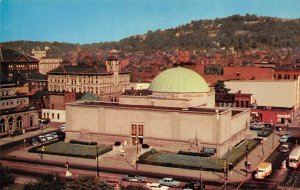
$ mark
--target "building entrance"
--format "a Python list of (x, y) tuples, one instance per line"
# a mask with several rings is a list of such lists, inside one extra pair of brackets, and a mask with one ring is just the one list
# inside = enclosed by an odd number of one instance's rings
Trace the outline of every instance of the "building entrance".
[(142, 124), (131, 124), (131, 131), (132, 145), (141, 144), (143, 144), (143, 133), (144, 125)]

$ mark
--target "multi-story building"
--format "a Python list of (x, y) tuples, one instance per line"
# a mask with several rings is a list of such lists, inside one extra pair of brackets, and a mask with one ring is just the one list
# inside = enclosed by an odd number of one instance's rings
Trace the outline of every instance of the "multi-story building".
[(50, 71), (56, 68), (57, 68), (62, 65), (63, 61), (62, 59), (58, 58), (42, 58), (41, 60), (40, 58), (39, 67), (39, 72), (42, 74), (46, 74)]
[(31, 55), (32, 53), (32, 56), (40, 61), (39, 64), (39, 73), (44, 74), (48, 74), (46, 73), (60, 66), (63, 62), (64, 61), (60, 58), (51, 58), (47, 57), (47, 51), (43, 50), (34, 50), (33, 48)]
[(26, 77), (25, 82), (26, 80), (25, 86), (29, 88), (27, 89), (32, 93), (37, 92), (35, 91), (40, 91), (47, 90), (47, 76), (43, 74), (37, 73), (33, 74), (31, 74)]
[(76, 96), (75, 92), (48, 92), (48, 93), (44, 95), (45, 99), (45, 108), (42, 109), (42, 117), (50, 119), (50, 121), (55, 122), (65, 122), (65, 117), (66, 119), (65, 112), (65, 104), (67, 103), (74, 102), (76, 98), (75, 96)]
[(21, 130), (26, 131), (38, 128), (38, 119), (39, 114), (38, 109), (34, 107), (29, 105), (29, 96), (16, 93), (16, 88), (15, 84), (0, 84), (0, 136), (4, 136), (16, 130)]
[(252, 104), (251, 100), (252, 94), (247, 94), (241, 93), (241, 91), (236, 92), (238, 93), (216, 93), (216, 99), (215, 97), (216, 105), (216, 106), (223, 107), (235, 107), (246, 108), (250, 108), (251, 104)]
[(25, 83), (24, 77), (27, 75), (40, 72), (39, 71), (39, 60), (9, 48), (1, 47), (0, 48), (0, 54), (1, 74), (1, 80), (4, 81), (9, 81), (18, 85), (20, 84), (21, 85)]
[(64, 91), (68, 92), (85, 93), (89, 92), (93, 94), (101, 97), (101, 100), (110, 101), (116, 101), (121, 94), (129, 84), (130, 80), (130, 76), (129, 72), (121, 71), (121, 67), (117, 58), (106, 58), (106, 68), (102, 66), (82, 65), (72, 66), (68, 65), (64, 65), (58, 68), (48, 72), (48, 91), (64, 92)]
[(300, 77), (300, 70), (294, 70), (290, 69), (288, 70), (275, 70), (274, 75), (274, 79), (281, 80), (297, 80), (298, 78), (299, 75)]
[(296, 116), (296, 112), (300, 109), (300, 77), (298, 77), (298, 80), (245, 80), (227, 81), (224, 83), (227, 89), (228, 88), (232, 90), (229, 92), (236, 93), (240, 91), (244, 93), (252, 94), (253, 96), (254, 107), (251, 110), (252, 114), (256, 115), (257, 119), (261, 121), (276, 124), (287, 124), (292, 118)]

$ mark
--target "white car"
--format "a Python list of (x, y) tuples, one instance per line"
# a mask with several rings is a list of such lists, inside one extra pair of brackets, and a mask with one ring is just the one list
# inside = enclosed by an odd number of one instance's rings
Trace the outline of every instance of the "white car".
[(159, 184), (167, 186), (172, 187), (177, 187), (181, 184), (180, 183), (179, 181), (176, 181), (172, 178), (164, 178), (158, 181), (158, 183), (161, 183)]
[(289, 133), (286, 133), (282, 136), (285, 136), (289, 138), (293, 136)]
[(282, 136), (279, 140), (279, 142), (284, 143), (288, 141), (289, 137), (287, 136)]
[(168, 190), (169, 188), (169, 187), (161, 185), (162, 184), (156, 183), (147, 183), (146, 185), (148, 189), (155, 190)]

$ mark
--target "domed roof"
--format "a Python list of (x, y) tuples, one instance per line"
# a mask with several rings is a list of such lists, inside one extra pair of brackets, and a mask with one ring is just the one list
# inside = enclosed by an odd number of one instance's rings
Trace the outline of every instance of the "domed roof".
[(208, 85), (206, 82), (199, 74), (192, 70), (185, 68), (180, 67), (176, 67), (164, 71), (162, 72), (154, 78), (150, 85), (149, 90), (155, 92), (172, 92), (176, 93), (189, 92), (209, 92), (210, 90)]

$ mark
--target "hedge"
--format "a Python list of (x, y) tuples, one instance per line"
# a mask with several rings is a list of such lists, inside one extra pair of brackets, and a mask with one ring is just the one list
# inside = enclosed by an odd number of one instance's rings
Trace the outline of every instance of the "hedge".
[(90, 142), (75, 140), (70, 140), (69, 143), (74, 144), (89, 145), (93, 146), (97, 145), (97, 142)]
[(192, 152), (180, 151), (176, 154), (183, 155), (195, 156), (204, 157), (210, 157), (211, 155), (211, 154), (199, 152)]

